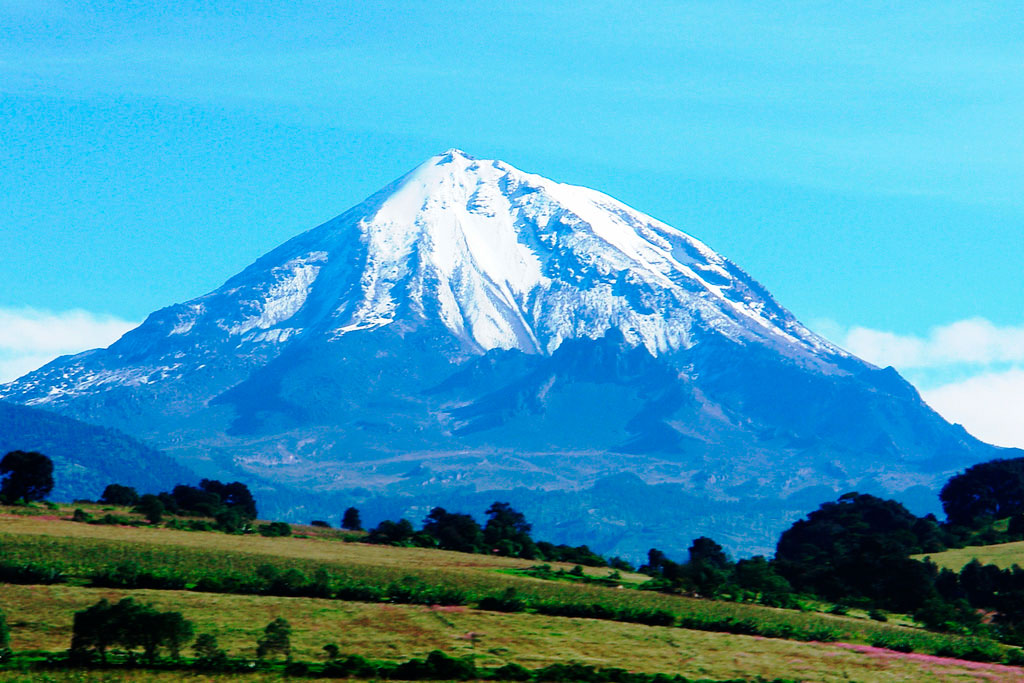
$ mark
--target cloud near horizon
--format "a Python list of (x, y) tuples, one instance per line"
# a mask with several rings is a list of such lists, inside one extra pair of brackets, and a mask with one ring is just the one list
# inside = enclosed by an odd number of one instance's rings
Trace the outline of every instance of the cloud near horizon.
[(927, 403), (949, 421), (961, 424), (974, 436), (997, 445), (1024, 448), (1024, 326), (998, 326), (983, 318), (972, 318), (932, 328), (926, 336), (904, 335), (857, 326), (845, 329), (833, 321), (820, 321), (816, 328), (843, 348), (871, 363), (883, 367), (891, 365), (915, 383)]
[(79, 309), (57, 312), (26, 308), (0, 308), (0, 383), (10, 381), (38, 368), (57, 357), (90, 349), (108, 346), (139, 323), (104, 314), (98, 314)]

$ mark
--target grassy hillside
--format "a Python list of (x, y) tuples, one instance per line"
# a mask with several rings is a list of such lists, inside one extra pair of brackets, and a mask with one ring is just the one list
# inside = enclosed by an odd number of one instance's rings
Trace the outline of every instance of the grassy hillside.
[(926, 555), (915, 556), (915, 560), (927, 557), (940, 567), (947, 568), (957, 571), (974, 559), (978, 559), (983, 564), (993, 564), (1005, 569), (1011, 567), (1016, 564), (1024, 567), (1024, 541), (1013, 542), (981, 546), (969, 546)]
[[(552, 582), (525, 574), (531, 561), (433, 550), (365, 545), (348, 533), (311, 527), (294, 527), (299, 537), (276, 538), (70, 522), (71, 508), (51, 510), (0, 509), (0, 562), (49, 565), (62, 571), (64, 581), (50, 585), (0, 583), (0, 604), (11, 628), (11, 647), (16, 651), (66, 651), (70, 641), (73, 615), (104, 597), (114, 601), (128, 595), (161, 609), (179, 611), (196, 625), (196, 633), (212, 633), (232, 657), (254, 658), (257, 639), (269, 621), (280, 616), (291, 622), (293, 655), (297, 661), (323, 662), (323, 646), (334, 642), (342, 652), (400, 662), (438, 650), (490, 668), (513, 662), (531, 669), (567, 662), (715, 680), (769, 678), (830, 681), (1021, 680), (1021, 669), (995, 664), (962, 661), (933, 655), (999, 645), (863, 619), (714, 601), (636, 590), (644, 576), (625, 574), (608, 586), (568, 576)], [(288, 597), (238, 589), (254, 576), (279, 576), (291, 570), (308, 578), (320, 576), (334, 598)], [(180, 579), (179, 590), (100, 588), (96, 579), (127, 563), (139, 571)], [(96, 672), (48, 673), (50, 680), (180, 680), (182, 673), (120, 672), (108, 679)], [(512, 614), (479, 609), (480, 600), (511, 589), (532, 607)], [(212, 575), (237, 577), (236, 592), (197, 590)], [(620, 620), (636, 613), (663, 615), (671, 625), (648, 625)], [(48, 680), (40, 673), (5, 672), (0, 680)], [(579, 618), (556, 615), (597, 606), (603, 618)], [(351, 599), (353, 587), (373, 587), (375, 599)], [(609, 569), (586, 569), (591, 577), (608, 577)], [(202, 680), (229, 680), (230, 675), (203, 675)], [(246, 681), (265, 680), (263, 673), (241, 676)], [(898, 652), (877, 646), (890, 645), (915, 653)]]

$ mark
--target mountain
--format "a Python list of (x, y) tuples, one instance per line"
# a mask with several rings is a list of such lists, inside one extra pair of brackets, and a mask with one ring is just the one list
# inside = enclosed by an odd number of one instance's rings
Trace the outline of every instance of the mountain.
[(88, 424), (44, 410), (0, 402), (0, 455), (15, 450), (42, 452), (53, 460), (55, 485), (50, 497), (55, 500), (98, 499), (107, 484), (118, 483), (135, 487), (141, 492), (155, 492), (167, 489), (177, 483), (194, 483), (199, 480), (196, 475), (166, 455), (116, 430)]
[(710, 534), (733, 550), (768, 550), (785, 524), (840, 491), (894, 494), (937, 508), (933, 493), (956, 470), (1007, 453), (979, 441), (934, 413), (892, 368), (879, 369), (841, 350), (802, 325), (749, 275), (696, 239), (598, 192), (559, 183), (451, 149), (425, 163), (340, 216), (281, 245), (209, 294), (158, 311), (108, 348), (63, 358), (0, 388), (0, 397), (125, 430), (207, 476), (245, 476), (260, 483), (261, 507), (292, 518), (323, 517), (354, 502), (377, 513), (421, 517), (432, 505), (507, 499), (531, 512), (540, 534), (558, 539), (590, 534), (598, 548), (636, 557), (652, 545), (681, 553), (696, 534)]

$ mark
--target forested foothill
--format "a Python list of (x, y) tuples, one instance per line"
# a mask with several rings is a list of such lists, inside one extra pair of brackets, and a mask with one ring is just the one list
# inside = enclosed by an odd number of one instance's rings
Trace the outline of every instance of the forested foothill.
[[(483, 524), (471, 514), (433, 507), (417, 527), (407, 519), (385, 520), (364, 532), (358, 509), (350, 507), (337, 517), (339, 529), (320, 519), (293, 535), (382, 546), (434, 549), (532, 562), (502, 570), (508, 574), (545, 580), (556, 592), (526, 590), (525, 585), (474, 587), (416, 576), (359, 576), (324, 565), (264, 563), (226, 557), (224, 564), (179, 559), (172, 563), (141, 552), (119, 559), (98, 546), (86, 552), (71, 543), (31, 544), (0, 536), (0, 583), (44, 586), (54, 584), (124, 590), (142, 589), (416, 605), (448, 605), (497, 612), (581, 618), (804, 641), (829, 642), (857, 637), (879, 647), (985, 661), (1024, 663), (1024, 642), (1024, 570), (971, 562), (958, 571), (913, 558), (967, 545), (1024, 540), (1024, 459), (984, 462), (952, 478), (939, 494), (948, 521), (913, 515), (900, 502), (852, 492), (821, 505), (781, 534), (774, 557), (731, 558), (711, 537), (695, 538), (685, 559), (673, 558), (654, 548), (637, 569), (621, 558), (604, 558), (585, 546), (557, 545), (532, 538), (529, 520), (507, 502), (495, 502), (483, 512)], [(111, 603), (105, 599), (75, 614), (69, 651), (32, 660), (38, 665), (56, 667), (108, 666), (108, 650), (118, 652), (113, 665), (229, 671), (286, 669), (294, 674), (415, 679), (559, 680), (570, 671), (577, 681), (685, 680), (631, 674), (591, 667), (574, 671), (572, 663), (530, 671), (511, 664), (491, 669), (441, 653), (403, 663), (375, 661), (325, 645), (325, 663), (292, 662), (289, 622), (277, 617), (259, 638), (255, 664), (229, 653), (175, 610), (163, 611), (128, 597)], [(178, 484), (169, 491), (141, 494), (130, 486), (112, 482), (92, 507), (83, 502), (69, 519), (76, 522), (281, 537), (293, 536), (292, 525), (278, 521), (257, 523), (257, 505), (246, 484), (203, 479), (197, 486)], [(0, 495), (11, 510), (59, 507), (44, 500), (55, 483), (45, 455), (18, 451), (0, 460)], [(682, 604), (734, 604), (783, 608), (794, 613), (858, 614), (875, 623), (912, 621), (935, 634), (933, 641), (916, 639), (905, 629), (855, 636), (830, 623), (768, 618), (767, 613), (679, 609)], [(558, 584), (624, 589), (613, 599), (557, 591)], [(9, 648), (11, 628), (0, 611), (0, 663), (19, 658)], [(642, 595), (661, 595), (683, 603), (644, 600)]]

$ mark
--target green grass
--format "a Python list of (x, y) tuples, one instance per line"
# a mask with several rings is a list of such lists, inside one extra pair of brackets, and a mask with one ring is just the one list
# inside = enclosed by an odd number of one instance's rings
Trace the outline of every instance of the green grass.
[(913, 556), (921, 561), (927, 557), (939, 567), (958, 571), (974, 559), (978, 559), (982, 564), (993, 564), (1005, 569), (1011, 567), (1015, 564), (1024, 566), (1024, 541), (1013, 542), (984, 546), (971, 546), (925, 555)]
[[(759, 632), (797, 639), (840, 640), (869, 643), (880, 634), (896, 632), (911, 637), (925, 649), (957, 637), (930, 633), (867, 620), (810, 612), (778, 609), (752, 604), (712, 601), (652, 592), (616, 589), (598, 585), (544, 580), (497, 571), (512, 562), (526, 567), (524, 561), (428, 550), (396, 548), (347, 543), (320, 543), (305, 539), (269, 539), (159, 530), (108, 528), (111, 533), (131, 537), (131, 542), (90, 537), (69, 537), (0, 533), (0, 550), (6, 561), (62, 562), (68, 574), (82, 576), (124, 561), (134, 561), (141, 569), (159, 572), (181, 572), (191, 584), (206, 574), (255, 575), (260, 565), (271, 565), (282, 571), (295, 568), (310, 576), (323, 567), (339, 581), (351, 581), (371, 585), (387, 585), (412, 576), (429, 586), (446, 587), (457, 586), (465, 593), (466, 602), (473, 603), (513, 586), (521, 597), (538, 604), (593, 605), (609, 610), (665, 610), (695, 627), (711, 630), (743, 630), (745, 625), (755, 625)], [(134, 539), (149, 532), (160, 537), (160, 543), (142, 542)], [(49, 526), (69, 526), (72, 533), (82, 533), (81, 525), (49, 522)], [(245, 547), (251, 541), (256, 552), (242, 552), (225, 547)]]
[[(60, 562), (72, 579), (64, 585), (0, 585), (0, 605), (12, 627), (12, 646), (17, 650), (64, 650), (68, 647), (72, 614), (104, 597), (115, 599), (128, 595), (166, 610), (178, 610), (197, 623), (197, 633), (210, 632), (235, 656), (250, 656), (262, 627), (279, 615), (293, 623), (296, 658), (315, 661), (325, 643), (335, 643), (345, 652), (398, 661), (439, 649), (457, 656), (472, 656), (485, 667), (512, 661), (531, 668), (566, 661), (719, 679), (741, 676), (786, 677), (810, 680), (928, 680), (936, 670), (970, 678), (974, 670), (1004, 681), (1005, 672), (983, 665), (915, 660), (919, 655), (862, 653), (834, 644), (802, 642), (819, 634), (821, 640), (890, 645), (925, 653), (962, 652), (995, 644), (855, 618), (698, 599), (584, 583), (544, 580), (520, 574), (532, 561), (422, 549), (393, 548), (348, 542), (336, 535), (301, 538), (269, 538), (139, 527), (93, 526), (61, 520), (63, 510), (44, 514), (0, 517), (0, 557), (5, 561)], [(428, 585), (461, 588), (469, 598), (470, 606), (434, 607), (331, 600), (159, 590), (119, 590), (87, 587), (84, 576), (129, 559), (144, 569), (179, 572), (195, 578), (206, 572), (250, 573), (266, 563), (282, 570), (296, 568), (310, 576), (324, 568), (336, 577), (380, 586), (412, 575)], [(665, 610), (693, 628), (664, 627), (527, 613), (504, 614), (473, 609), (476, 600), (511, 588), (534, 605), (597, 605), (610, 610)], [(748, 628), (785, 637), (767, 638), (718, 632)], [(129, 680), (169, 680), (140, 673)], [(588, 570), (590, 576), (607, 576), (609, 569)], [(643, 579), (637, 575), (623, 575), (628, 584)], [(103, 678), (58, 678), (53, 680), (105, 680)], [(0, 680), (18, 680), (5, 673)]]
[[(255, 642), (266, 622), (283, 615), (293, 625), (295, 658), (316, 662), (325, 643), (336, 643), (345, 652), (398, 661), (440, 649), (454, 656), (471, 657), (482, 667), (513, 661), (532, 669), (556, 662), (574, 661), (595, 666), (616, 666), (643, 672), (662, 672), (715, 679), (788, 677), (819, 681), (899, 681), (942, 680), (950, 674), (969, 681), (973, 672), (984, 673), (992, 680), (1014, 680), (1004, 667), (948, 662), (919, 661), (910, 656), (867, 655), (833, 644), (799, 642), (584, 619), (568, 619), (526, 614), (497, 614), (462, 608), (438, 608), (302, 599), (208, 594), (168, 591), (130, 591), (131, 596), (162, 609), (177, 609), (196, 623), (197, 632), (211, 632), (235, 656), (254, 656)], [(0, 601), (12, 625), (13, 647), (17, 650), (38, 649), (55, 651), (65, 649), (70, 639), (70, 614), (102, 598), (117, 599), (130, 592), (67, 586), (0, 586)], [(140, 674), (138, 680), (168, 680)], [(56, 680), (104, 680), (99, 678)]]

